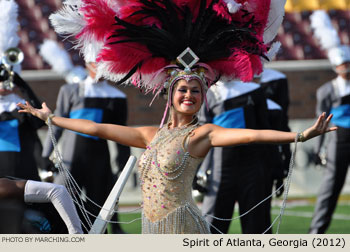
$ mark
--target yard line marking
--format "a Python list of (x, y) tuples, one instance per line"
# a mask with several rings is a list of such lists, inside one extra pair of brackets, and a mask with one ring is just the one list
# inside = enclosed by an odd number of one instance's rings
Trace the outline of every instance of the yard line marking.
[[(284, 215), (289, 216), (294, 216), (301, 217), (312, 218), (313, 214), (312, 212), (304, 212), (288, 210), (285, 210)], [(340, 214), (333, 214), (332, 218), (334, 219), (343, 220), (350, 220), (350, 215)], [(279, 214), (279, 210), (272, 210), (272, 214)]]

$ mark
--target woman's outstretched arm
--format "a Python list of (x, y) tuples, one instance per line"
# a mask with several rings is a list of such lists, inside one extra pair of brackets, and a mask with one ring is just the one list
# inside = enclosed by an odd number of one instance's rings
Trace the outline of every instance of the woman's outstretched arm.
[[(274, 143), (278, 144), (289, 143), (294, 142), (296, 137), (298, 133), (294, 132), (287, 132), (272, 130), (260, 130), (238, 129), (232, 129), (216, 128), (210, 132), (210, 136), (211, 142), (213, 146), (225, 146), (241, 144), (256, 143)], [(326, 114), (324, 113), (320, 115), (314, 125), (302, 132), (301, 140), (306, 141), (314, 137), (318, 136), (327, 132), (336, 130), (338, 127), (333, 127), (329, 128), (329, 123), (332, 117), (332, 114), (326, 118)]]
[[(153, 127), (144, 127), (134, 128), (120, 125), (97, 123), (88, 120), (82, 119), (73, 119), (62, 117), (55, 116), (50, 118), (54, 125), (67, 129), (81, 133), (98, 137), (114, 141), (124, 145), (142, 148), (145, 148), (151, 140), (156, 132), (157, 128)], [(46, 121), (52, 113), (50, 109), (46, 105), (44, 102), (41, 109), (37, 109), (32, 107), (27, 101), (26, 104), (18, 103), (17, 106), (21, 107), (20, 113), (29, 113), (39, 118), (44, 121)]]
[[(211, 147), (220, 147), (231, 146), (254, 143), (262, 143), (281, 144), (294, 142), (298, 133), (294, 132), (287, 132), (272, 130), (235, 129), (224, 128), (213, 124), (206, 124), (199, 128), (192, 140), (193, 140), (189, 147), (192, 154), (198, 156), (205, 156)], [(332, 114), (327, 117), (324, 112), (317, 120), (314, 125), (302, 132), (301, 141), (306, 141), (312, 138), (330, 131), (334, 131), (338, 127), (328, 127), (330, 121), (332, 117)]]

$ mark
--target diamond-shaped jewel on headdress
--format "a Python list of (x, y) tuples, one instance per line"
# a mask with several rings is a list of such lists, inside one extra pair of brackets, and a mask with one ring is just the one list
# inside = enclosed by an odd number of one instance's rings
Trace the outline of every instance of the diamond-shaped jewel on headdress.
[(195, 64), (199, 61), (199, 59), (197, 55), (188, 47), (177, 57), (177, 60), (186, 68), (184, 69), (189, 69)]

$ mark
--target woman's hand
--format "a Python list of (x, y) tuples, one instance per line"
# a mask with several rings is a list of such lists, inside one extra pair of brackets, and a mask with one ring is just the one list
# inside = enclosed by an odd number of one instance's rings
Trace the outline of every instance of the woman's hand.
[(33, 107), (26, 101), (25, 104), (19, 103), (16, 105), (22, 109), (17, 112), (22, 113), (27, 113), (31, 114), (36, 117), (44, 121), (46, 121), (49, 115), (52, 114), (51, 110), (47, 107), (46, 102), (42, 103), (42, 107), (41, 109), (37, 109)]
[(333, 115), (334, 114), (330, 114), (326, 119), (326, 114), (324, 111), (318, 118), (315, 124), (311, 127), (305, 130), (303, 133), (305, 140), (305, 141), (322, 134), (332, 131), (337, 130), (337, 127), (333, 127), (329, 128), (329, 123)]

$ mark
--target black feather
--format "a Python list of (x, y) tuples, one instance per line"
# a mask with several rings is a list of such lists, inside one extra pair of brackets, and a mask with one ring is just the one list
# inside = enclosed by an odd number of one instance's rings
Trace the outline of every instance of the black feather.
[[(228, 58), (236, 49), (244, 50), (250, 54), (255, 54), (264, 57), (259, 45), (259, 41), (256, 37), (256, 32), (251, 28), (256, 26), (254, 15), (243, 9), (241, 13), (241, 21), (233, 20), (230, 22), (222, 18), (213, 10), (213, 6), (219, 2), (219, 0), (213, 0), (207, 8), (207, 0), (201, 0), (197, 15), (195, 19), (189, 8), (185, 6), (176, 6), (172, 0), (139, 0), (144, 6), (130, 15), (134, 19), (139, 15), (139, 21), (146, 20), (151, 17), (157, 19), (161, 26), (160, 28), (154, 25), (136, 25), (121, 19), (116, 16), (115, 21), (116, 28), (114, 32), (108, 39), (110, 44), (133, 43), (139, 43), (145, 45), (154, 57), (163, 57), (171, 62), (189, 46), (203, 62)], [(143, 62), (139, 62), (120, 82), (124, 82), (126, 80), (142, 66)]]
[(128, 80), (142, 65), (142, 61), (140, 62), (133, 67), (122, 79), (115, 83), (118, 85), (122, 84)]

